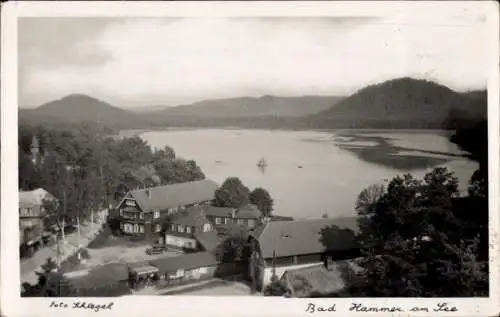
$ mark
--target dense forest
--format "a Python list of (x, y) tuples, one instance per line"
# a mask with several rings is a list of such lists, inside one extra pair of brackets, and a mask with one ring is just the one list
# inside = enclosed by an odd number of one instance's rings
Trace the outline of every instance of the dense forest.
[[(41, 187), (45, 189), (61, 201), (65, 201), (67, 220), (71, 221), (71, 214), (78, 211), (86, 215), (91, 210), (95, 210), (116, 202), (129, 190), (139, 187), (177, 183), (204, 179), (205, 176), (195, 161), (177, 157), (174, 150), (168, 146), (163, 149), (153, 149), (139, 137), (121, 138), (111, 137), (108, 129), (99, 125), (83, 124), (70, 127), (49, 128), (39, 125), (20, 125), (19, 134), (19, 186), (21, 190), (30, 190)], [(35, 136), (39, 144), (38, 152), (33, 153), (32, 144)]]
[(470, 180), (468, 195), (463, 197), (458, 196), (458, 179), (445, 167), (436, 168), (422, 179), (418, 179), (409, 174), (397, 176), (386, 186), (370, 186), (361, 192), (356, 203), (361, 231), (358, 237), (364, 251), (364, 260), (360, 263), (365, 270), (359, 280), (348, 291), (350, 296), (397, 296), (401, 297), (414, 296), (442, 297), (465, 296), (488, 296), (489, 288), (488, 191), (488, 162), (487, 121), (483, 120), (473, 125), (462, 123), (450, 140), (470, 153), (471, 157), (479, 163), (479, 167)]
[(308, 126), (320, 128), (334, 127), (339, 128), (381, 128), (442, 129), (454, 129), (453, 121), (476, 120), (486, 117), (486, 90), (472, 93), (458, 93), (445, 86), (429, 81), (410, 78), (398, 78), (381, 83), (365, 87), (327, 110), (308, 116)]

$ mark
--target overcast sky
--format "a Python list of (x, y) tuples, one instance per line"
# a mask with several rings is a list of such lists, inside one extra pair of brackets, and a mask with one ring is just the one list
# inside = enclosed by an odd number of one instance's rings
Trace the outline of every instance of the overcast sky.
[(457, 90), (485, 88), (488, 62), (485, 22), (481, 16), (449, 17), (426, 15), (414, 16), (323, 18), (164, 18), (160, 19), (104, 18), (22, 18), (19, 23), (19, 99), (21, 107), (34, 107), (72, 93), (84, 93), (122, 107), (131, 107), (153, 105), (177, 105), (208, 99), (271, 94), (285, 96), (314, 95), (344, 95), (352, 93), (366, 85), (398, 77), (409, 76), (434, 80)]

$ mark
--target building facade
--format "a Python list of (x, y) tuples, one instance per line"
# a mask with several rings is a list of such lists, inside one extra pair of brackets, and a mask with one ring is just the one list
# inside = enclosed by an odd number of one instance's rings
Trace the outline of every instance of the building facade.
[(43, 246), (44, 237), (50, 236), (50, 232), (46, 232), (45, 224), (45, 220), (48, 214), (44, 207), (44, 199), (56, 199), (49, 193), (43, 189), (40, 188), (32, 191), (19, 191), (19, 222), (20, 242), (20, 246), (23, 252), (21, 252), (30, 254), (37, 249)]
[(220, 243), (221, 239), (218, 237), (214, 227), (206, 217), (205, 212), (205, 207), (201, 206), (191, 208), (179, 213), (177, 217), (175, 217), (167, 222), (164, 229), (165, 233), (165, 244), (174, 247), (188, 251), (210, 251)]
[(270, 222), (254, 230), (249, 237), (251, 252), (249, 271), (249, 276), (253, 277), (259, 288), (263, 288), (270, 283), (273, 273), (278, 279), (287, 270), (298, 269), (323, 264), (327, 259), (338, 260), (359, 257), (359, 248), (355, 240), (355, 234), (357, 230), (357, 223), (355, 218), (338, 218), (336, 219), (322, 219), (291, 221), (284, 221)]
[(262, 215), (256, 206), (250, 204), (240, 208), (219, 207), (211, 206), (206, 207), (206, 217), (215, 227), (219, 233), (223, 235), (231, 232), (232, 228), (239, 228), (252, 229), (262, 224)]
[(139, 189), (128, 192), (123, 200), (117, 205), (115, 215), (119, 222), (120, 229), (123, 233), (131, 235), (138, 235), (148, 237), (156, 237), (161, 233), (163, 225), (169, 217), (193, 207), (210, 204), (214, 197), (218, 184), (210, 180), (196, 181), (149, 188)]

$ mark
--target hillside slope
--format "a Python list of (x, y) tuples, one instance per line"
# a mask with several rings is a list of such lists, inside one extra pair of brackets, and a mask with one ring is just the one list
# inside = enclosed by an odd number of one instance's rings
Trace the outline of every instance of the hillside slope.
[(344, 97), (334, 96), (313, 96), (291, 97), (279, 97), (267, 95), (259, 98), (246, 97), (226, 99), (211, 100), (207, 100), (187, 105), (165, 108), (161, 110), (154, 112), (155, 115), (182, 117), (211, 118), (242, 118), (271, 116), (280, 117), (298, 117), (315, 113), (330, 108)]
[(349, 97), (341, 101), (333, 107), (307, 117), (308, 126), (312, 127), (333, 128), (341, 127), (358, 128), (442, 128), (447, 126), (452, 116), (481, 117), (486, 115), (486, 92), (460, 93), (456, 92), (445, 86), (430, 81), (408, 78), (399, 78), (363, 88)]
[(124, 126), (135, 123), (137, 119), (133, 114), (95, 98), (81, 94), (73, 94), (62, 98), (42, 105), (34, 109), (20, 109), (20, 117), (24, 120), (30, 122), (34, 121), (48, 123), (64, 122), (65, 123), (90, 122), (114, 126)]

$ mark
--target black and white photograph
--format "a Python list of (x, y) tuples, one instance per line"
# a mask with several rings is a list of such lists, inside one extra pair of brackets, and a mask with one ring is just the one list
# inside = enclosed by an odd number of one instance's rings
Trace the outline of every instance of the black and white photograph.
[[(19, 261), (19, 298), (116, 298), (147, 298), (154, 296), (188, 298), (195, 307), (196, 296), (282, 299), (281, 304), (299, 299), (361, 299), (346, 307), (346, 312), (380, 312), (362, 298), (452, 298), (491, 298), (499, 283), (491, 278), (498, 246), (489, 239), (498, 214), (498, 166), (492, 167), (491, 156), (498, 157), (498, 123), (498, 101), (491, 98), (492, 77), (497, 50), (490, 37), (498, 20), (498, 4), (466, 2), (441, 11), (415, 3), (391, 7), (391, 3), (379, 3), (374, 11), (339, 11), (326, 5), (323, 14), (310, 14), (306, 4), (283, 2), (279, 8), (294, 8), (291, 13), (266, 14), (266, 1), (255, 8), (247, 4), (250, 14), (200, 14), (143, 14), (69, 15), (17, 16), (16, 23), (17, 76), (14, 103), (8, 105), (18, 122), (15, 135), (2, 127), (2, 140), (17, 137), (9, 151), (14, 161), (8, 168), (2, 155), (2, 174), (16, 166), (17, 182), (1, 184), (18, 189), (17, 210), (2, 210), (2, 258), (15, 256)], [(456, 312), (452, 304), (439, 303), (417, 312), (438, 314)], [(14, 228), (4, 226), (7, 213), (18, 222), (19, 243)], [(302, 306), (302, 313), (326, 310), (313, 302)], [(9, 244), (16, 253), (5, 254), (4, 242)]]

